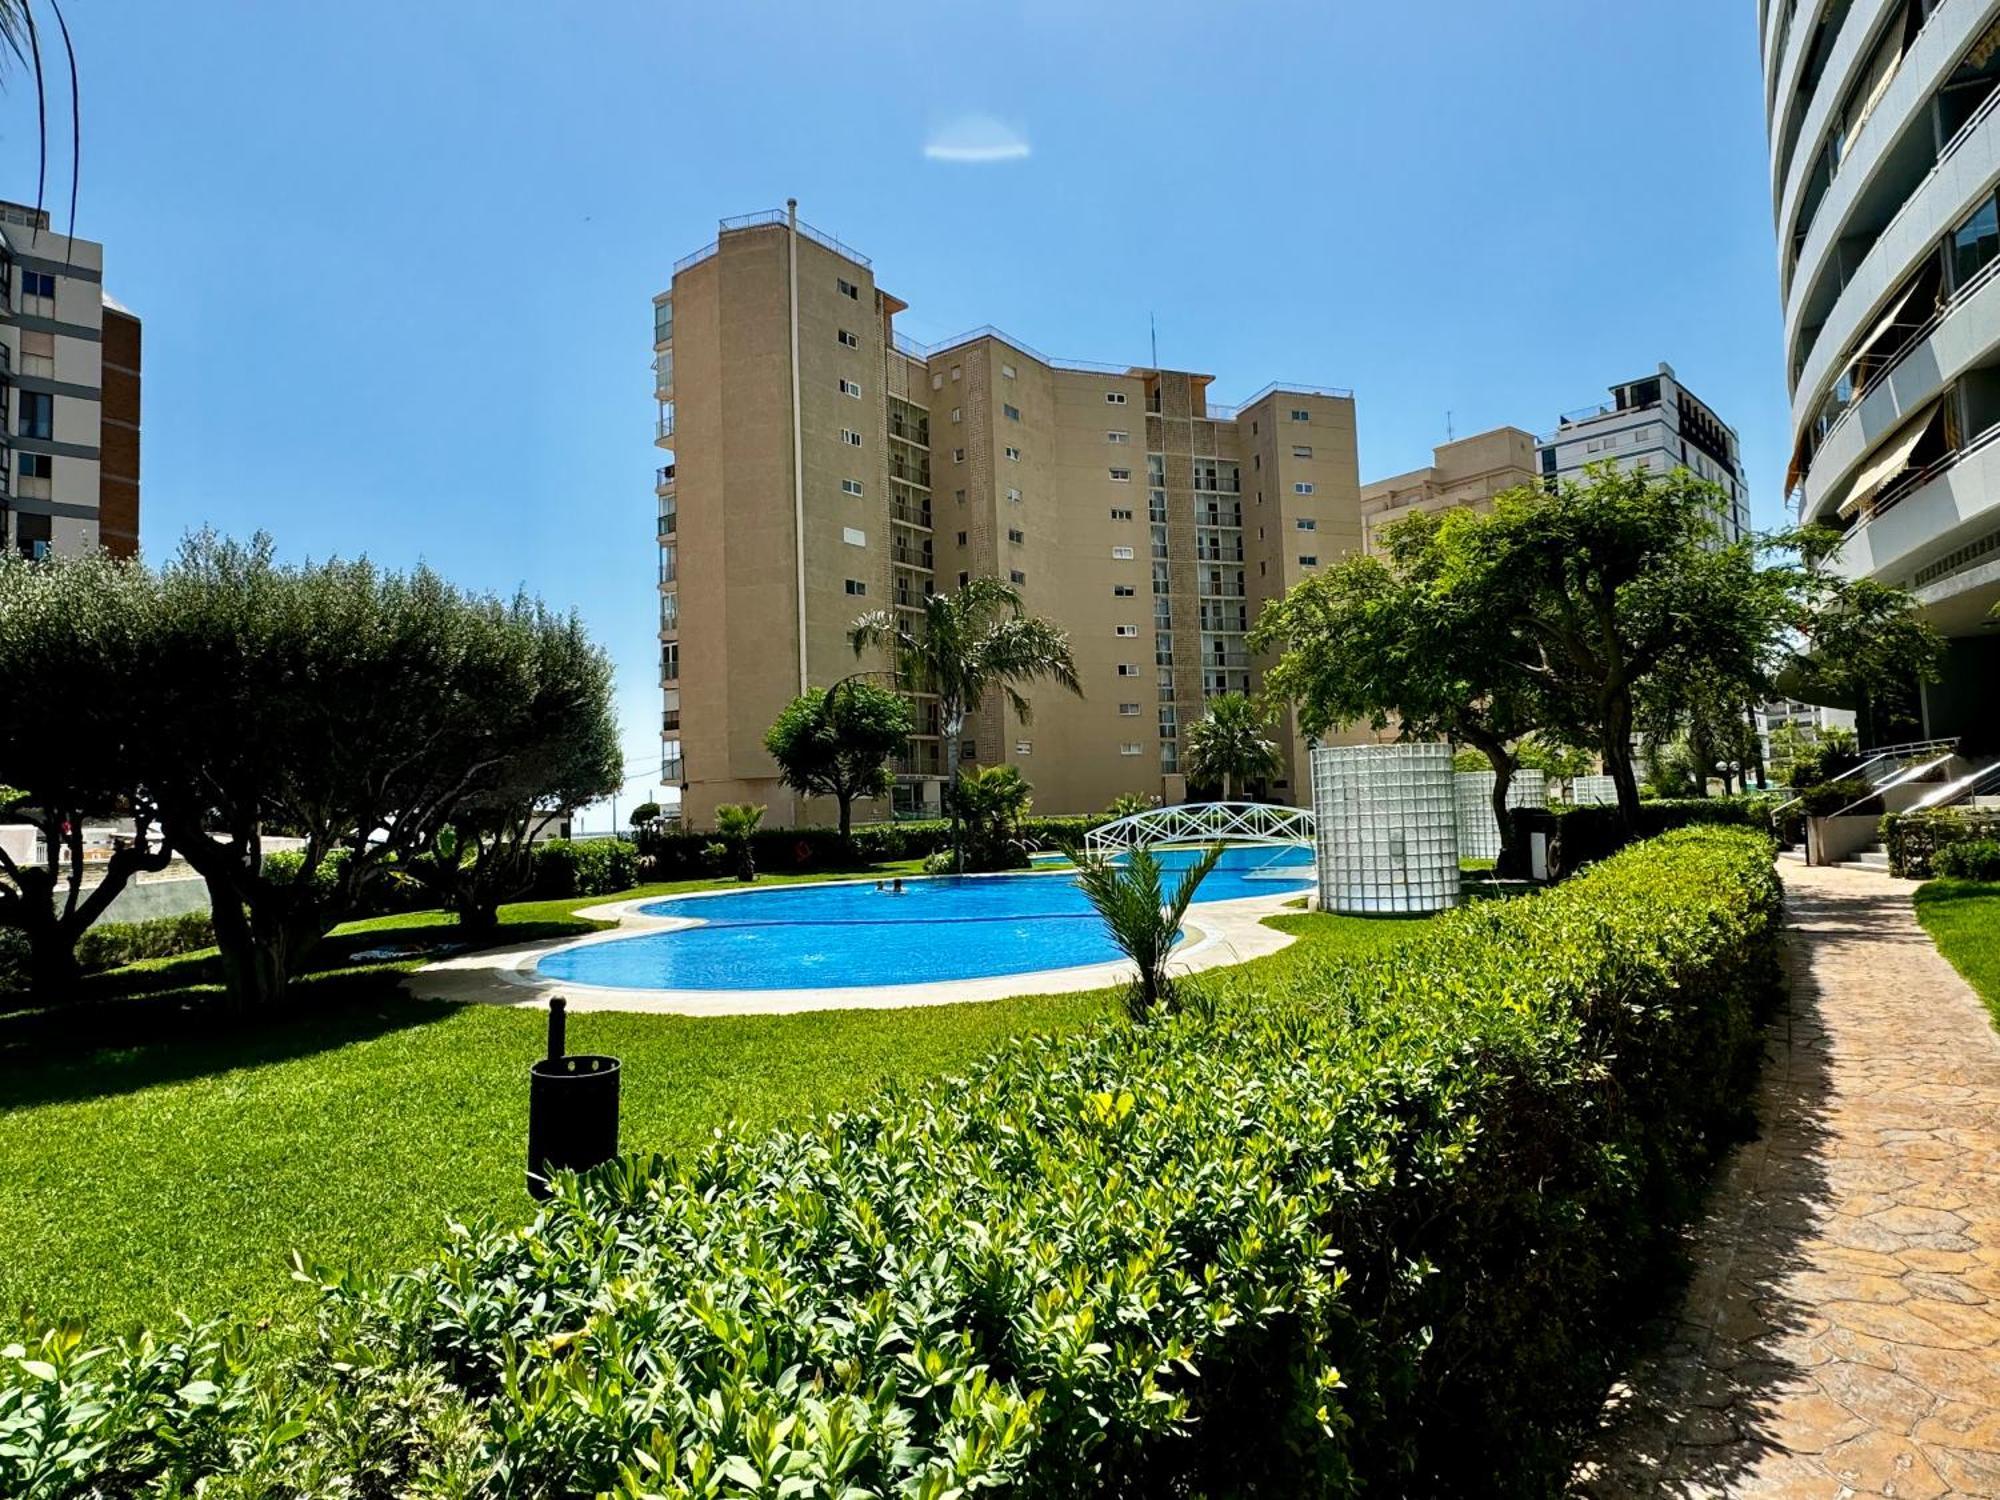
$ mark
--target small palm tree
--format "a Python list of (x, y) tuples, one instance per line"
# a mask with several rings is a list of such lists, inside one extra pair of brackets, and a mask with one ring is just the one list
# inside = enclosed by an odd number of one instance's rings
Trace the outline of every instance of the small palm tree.
[(1276, 743), (1265, 734), (1272, 720), (1271, 712), (1241, 693), (1224, 693), (1208, 700), (1204, 717), (1188, 729), (1183, 740), (1183, 756), (1192, 780), (1221, 782), (1223, 801), (1233, 801), (1237, 789), (1250, 781), (1275, 774), (1281, 765)]
[(767, 809), (763, 805), (740, 804), (719, 804), (715, 810), (716, 829), (721, 838), (730, 846), (736, 858), (738, 880), (746, 882), (755, 881), (756, 873), (752, 837), (757, 832)]
[(1128, 1019), (1143, 1023), (1161, 1010), (1177, 1008), (1175, 985), (1166, 970), (1168, 956), (1192, 898), (1223, 852), (1222, 844), (1211, 845), (1184, 873), (1170, 900), (1163, 895), (1161, 862), (1148, 849), (1135, 850), (1122, 866), (1102, 856), (1069, 855), (1077, 869), (1077, 882), (1108, 927), (1114, 942), (1137, 967), (1137, 975), (1122, 997)]
[[(948, 787), (956, 790), (963, 729), (968, 716), (979, 709), (989, 691), (1003, 695), (1023, 725), (1030, 721), (1031, 707), (1018, 688), (1045, 679), (1082, 696), (1067, 632), (1051, 622), (1025, 614), (1020, 590), (1001, 579), (974, 578), (953, 593), (927, 595), (922, 602), (922, 621), (915, 629), (903, 622), (900, 611), (874, 611), (857, 619), (848, 632), (857, 657), (872, 645), (887, 650), (899, 688), (937, 697)], [(955, 868), (964, 869), (959, 809), (955, 794), (950, 808)]]

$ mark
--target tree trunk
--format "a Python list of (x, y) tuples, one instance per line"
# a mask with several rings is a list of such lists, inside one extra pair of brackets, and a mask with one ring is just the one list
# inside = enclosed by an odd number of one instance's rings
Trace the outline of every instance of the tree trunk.
[(264, 953), (234, 882), (205, 875), (210, 895), (213, 925), (224, 976), (224, 982), (230, 1008), (241, 1015), (281, 1002), (289, 977), (281, 956)]
[(29, 943), (28, 976), (29, 994), (37, 1002), (43, 1004), (57, 1003), (75, 998), (82, 975), (75, 953), (76, 934), (67, 930), (52, 914), (46, 921), (31, 921), (22, 928)]
[(1600, 748), (1606, 771), (1613, 779), (1617, 794), (1621, 820), (1626, 834), (1634, 837), (1639, 833), (1640, 801), (1633, 763), (1631, 741), (1632, 714), (1629, 699), (1615, 698), (1607, 707)]
[(963, 722), (963, 716), (953, 704), (951, 712), (941, 714), (941, 722), (946, 732), (945, 754), (946, 780), (944, 792), (948, 805), (951, 847), (953, 852), (954, 873), (964, 874), (964, 860), (959, 803), (957, 792)]
[(1222, 773), (1222, 798), (1224, 802), (1234, 801), (1233, 790), (1233, 773), (1226, 768)]
[(845, 790), (836, 793), (838, 816), (838, 832), (843, 845), (850, 841), (851, 834), (851, 813), (852, 793)]

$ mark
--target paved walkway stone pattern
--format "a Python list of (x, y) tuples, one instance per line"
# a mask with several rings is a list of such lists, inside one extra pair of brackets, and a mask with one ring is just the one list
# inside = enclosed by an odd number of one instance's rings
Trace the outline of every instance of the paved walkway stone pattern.
[(1876, 873), (1786, 865), (1791, 999), (1773, 1022), (1759, 1108), (1762, 1135), (1732, 1157), (1689, 1248), (1694, 1275), (1671, 1335), (1616, 1391), (1594, 1454), (1577, 1474), (1573, 1493), (1599, 1500), (1630, 1496), (1891, 1497), (2000, 1496), (2000, 1043), (1977, 999), (1914, 920), (1907, 883)]

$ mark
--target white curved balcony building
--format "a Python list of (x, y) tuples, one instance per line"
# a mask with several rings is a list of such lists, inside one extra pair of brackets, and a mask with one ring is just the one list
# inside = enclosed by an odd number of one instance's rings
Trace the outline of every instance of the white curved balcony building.
[(1871, 742), (2000, 733), (2000, 445), (2000, 110), (2000, 0), (1758, 0), (1794, 448), (1785, 488), (1802, 519), (1842, 530), (1844, 570), (1912, 588), (1952, 645), (1944, 677), (1862, 730)]

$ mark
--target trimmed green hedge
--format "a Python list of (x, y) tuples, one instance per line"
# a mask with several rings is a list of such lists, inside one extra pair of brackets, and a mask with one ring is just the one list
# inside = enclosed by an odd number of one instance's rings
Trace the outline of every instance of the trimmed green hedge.
[(532, 852), (532, 891), (537, 899), (560, 899), (608, 894), (632, 888), (639, 880), (638, 847), (630, 841), (614, 839), (572, 841), (557, 839), (535, 845)]
[(76, 953), (80, 965), (88, 972), (107, 969), (138, 961), (177, 956), (214, 945), (212, 916), (206, 910), (133, 922), (101, 922), (86, 930), (77, 940)]
[(1939, 850), (1934, 860), (1935, 872), (1939, 877), (1984, 882), (2000, 881), (2000, 839), (1985, 838), (1963, 840), (1949, 844)]
[[(859, 865), (924, 858), (950, 846), (949, 823), (940, 819), (857, 826), (845, 842), (834, 828), (761, 829), (751, 840), (757, 869), (768, 874), (850, 869)], [(648, 880), (678, 880), (713, 874), (702, 852), (716, 837), (707, 832), (644, 828), (634, 835)], [(1031, 817), (1021, 820), (1018, 835), (1039, 848), (1050, 849), (1080, 841), (1085, 833), (1106, 820), (1103, 816)]]
[(435, 1263), (386, 1282), (328, 1277), (317, 1347), (261, 1372), (208, 1330), (160, 1345), (24, 1349), (0, 1383), (0, 1492), (57, 1494), (108, 1474), (116, 1491), (228, 1469), (207, 1493), (730, 1495), (1518, 1494), (1556, 1489), (1627, 1339), (1664, 1284), (1661, 1266), (1718, 1150), (1742, 1124), (1757, 1057), (1756, 1017), (1776, 990), (1780, 898), (1767, 839), (1744, 830), (1685, 830), (1624, 852), (1545, 895), (1463, 908), (1384, 960), (1320, 962), (1278, 988), (1211, 982), (1208, 1003), (1169, 1020), (1012, 1044), (972, 1073), (800, 1131), (721, 1141), (692, 1160), (630, 1159), (562, 1189), (530, 1225), (460, 1229)]
[[(1649, 799), (1640, 801), (1639, 837), (1648, 838), (1683, 827), (1724, 826), (1769, 830), (1771, 808), (1784, 799), (1767, 792), (1737, 797)], [(1629, 842), (1616, 804), (1550, 807), (1558, 822), (1550, 853), (1551, 877), (1561, 878), (1614, 853)]]
[(1938, 855), (1948, 847), (1962, 842), (2000, 839), (2000, 813), (1966, 808), (1946, 808), (1935, 810), (1886, 815), (1882, 820), (1881, 829), (1892, 872), (1904, 878), (1925, 879), (1945, 873), (1937, 864)]

